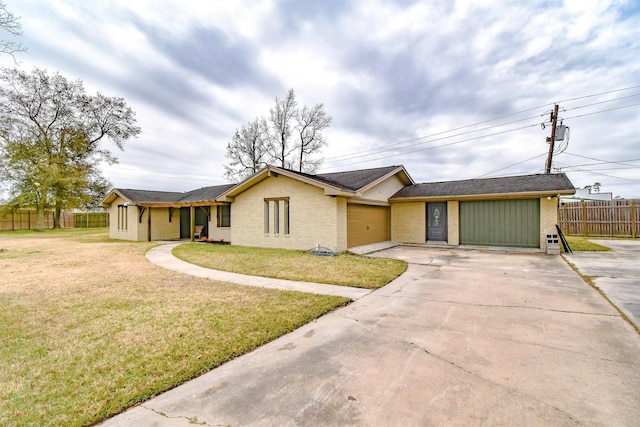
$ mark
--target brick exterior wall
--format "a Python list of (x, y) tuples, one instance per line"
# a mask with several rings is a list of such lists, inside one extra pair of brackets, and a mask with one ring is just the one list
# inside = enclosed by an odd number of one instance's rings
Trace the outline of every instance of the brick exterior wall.
[[(170, 223), (169, 220), (169, 208), (147, 208), (143, 214), (141, 228), (146, 232), (148, 224), (148, 215), (151, 214), (151, 240), (174, 240), (180, 238), (180, 210), (175, 208)], [(147, 240), (146, 234), (141, 240)]]
[(540, 200), (540, 248), (546, 251), (546, 234), (557, 234), (556, 225), (558, 222), (558, 205), (559, 201), (557, 197), (542, 197)]
[[(340, 252), (346, 250), (346, 202), (344, 198), (325, 196), (323, 189), (280, 175), (269, 177), (238, 195), (232, 203), (231, 226), (231, 242), (235, 245), (307, 250), (318, 244)], [(289, 198), (289, 211), (290, 231), (289, 235), (285, 235), (284, 216), (284, 201), (279, 201), (279, 235), (274, 233), (274, 201), (269, 203), (269, 234), (264, 233), (264, 211), (265, 199), (282, 198)]]
[(391, 204), (391, 240), (400, 243), (425, 244), (426, 240), (426, 207), (425, 202), (400, 202)]
[[(140, 239), (138, 237), (139, 231), (138, 233), (137, 207), (132, 205), (127, 206), (127, 229), (123, 230), (119, 229), (118, 210), (118, 205), (124, 205), (125, 200), (119, 197), (111, 203), (109, 210), (110, 221), (109, 230), (109, 237), (115, 239), (135, 241)], [(146, 241), (146, 234), (145, 239)]]
[(447, 220), (448, 230), (447, 243), (450, 245), (459, 245), (459, 201), (447, 201)]

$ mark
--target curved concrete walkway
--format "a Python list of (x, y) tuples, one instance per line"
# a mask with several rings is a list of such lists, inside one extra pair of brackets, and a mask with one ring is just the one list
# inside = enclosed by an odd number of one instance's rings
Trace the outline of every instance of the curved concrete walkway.
[(365, 289), (334, 285), (276, 279), (252, 276), (209, 269), (185, 262), (172, 255), (172, 249), (184, 242), (170, 242), (150, 249), (146, 254), (147, 259), (157, 265), (170, 270), (199, 277), (241, 285), (305, 292), (310, 293), (345, 297), (356, 300), (370, 293), (370, 289)]
[[(375, 255), (409, 261), (409, 269), (395, 281), (347, 306), (334, 311), (182, 385), (145, 402), (105, 422), (101, 427), (188, 427), (195, 424), (245, 426), (390, 426), (493, 425), (558, 426), (595, 425), (636, 426), (640, 417), (640, 336), (601, 295), (582, 280), (559, 256), (436, 248), (396, 247)], [(159, 250), (170, 254), (170, 247), (159, 247), (151, 256)]]

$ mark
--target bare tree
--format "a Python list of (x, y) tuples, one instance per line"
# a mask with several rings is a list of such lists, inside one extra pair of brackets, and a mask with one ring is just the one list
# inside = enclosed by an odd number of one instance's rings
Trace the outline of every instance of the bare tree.
[(265, 118), (257, 118), (236, 131), (232, 139), (227, 145), (226, 157), (230, 160), (229, 164), (225, 166), (225, 178), (230, 182), (239, 182), (264, 168), (267, 164), (267, 148), (269, 133), (268, 123)]
[(237, 182), (264, 168), (268, 163), (284, 168), (297, 170), (309, 173), (315, 172), (323, 160), (317, 156), (327, 143), (322, 131), (330, 126), (332, 118), (324, 110), (324, 105), (320, 103), (310, 108), (306, 106), (299, 110), (294, 91), (290, 89), (284, 99), (275, 98), (275, 104), (270, 110), (269, 118), (258, 118), (237, 130), (232, 139), (227, 145), (226, 157), (231, 161), (225, 167), (225, 178), (230, 182)]
[[(13, 36), (20, 36), (22, 33), (22, 28), (18, 17), (17, 17), (7, 10), (6, 5), (3, 1), (0, 1), (0, 29), (8, 32)], [(0, 40), (0, 53), (5, 53), (10, 55), (13, 57), (15, 53), (27, 51), (25, 50), (27, 49), (18, 42), (7, 40)]]
[(297, 147), (299, 156), (298, 159), (298, 171), (303, 172), (312, 173), (316, 171), (322, 162), (324, 158), (313, 158), (314, 155), (319, 153), (323, 147), (327, 145), (326, 138), (322, 135), (322, 131), (330, 126), (332, 117), (326, 114), (323, 103), (319, 103), (310, 108), (305, 105), (302, 110), (297, 110), (296, 119), (297, 124), (296, 129), (299, 138)]
[(271, 126), (272, 133), (268, 149), (271, 160), (283, 168), (291, 167), (291, 162), (287, 163), (288, 158), (294, 150), (290, 145), (290, 139), (292, 134), (296, 112), (297, 103), (295, 96), (294, 90), (290, 89), (287, 95), (283, 100), (276, 97), (276, 104), (270, 111), (269, 122)]

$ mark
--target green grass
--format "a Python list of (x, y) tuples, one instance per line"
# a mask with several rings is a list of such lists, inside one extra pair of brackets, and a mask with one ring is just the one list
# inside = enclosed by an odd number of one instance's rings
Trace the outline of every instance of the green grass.
[(565, 236), (568, 243), (572, 251), (610, 251), (611, 249), (607, 247), (592, 242), (586, 238), (578, 236)]
[(188, 276), (162, 269), (148, 262), (143, 255), (154, 243), (109, 241), (105, 229), (80, 232), (0, 233), (0, 269), (2, 276), (0, 283), (0, 426), (82, 426), (91, 425), (184, 382), (282, 335), (348, 302), (344, 298), (232, 285)]
[(224, 271), (271, 278), (332, 284), (371, 289), (376, 289), (390, 282), (406, 270), (408, 264), (404, 261), (378, 258), (370, 258), (349, 254), (339, 254), (333, 257), (315, 256), (306, 251), (300, 251), (198, 243), (179, 245), (173, 249), (173, 254), (183, 260), (204, 267)]

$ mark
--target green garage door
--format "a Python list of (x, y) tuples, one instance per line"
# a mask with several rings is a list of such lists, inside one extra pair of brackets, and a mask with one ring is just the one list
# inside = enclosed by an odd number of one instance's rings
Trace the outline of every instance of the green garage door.
[(540, 248), (540, 199), (526, 199), (521, 200), (474, 201), (460, 202), (460, 243), (466, 245), (498, 246)]

